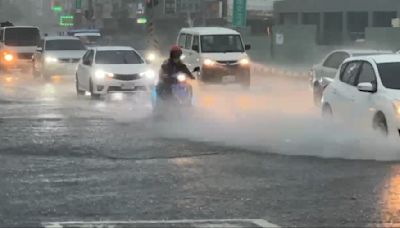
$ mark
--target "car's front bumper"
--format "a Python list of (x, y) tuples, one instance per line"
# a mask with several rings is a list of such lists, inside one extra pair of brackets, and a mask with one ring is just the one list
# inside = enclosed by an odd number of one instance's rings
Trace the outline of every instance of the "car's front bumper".
[(44, 68), (45, 70), (45, 74), (52, 76), (59, 75), (75, 75), (77, 69), (78, 63), (55, 63), (51, 64), (46, 64)]
[(149, 91), (150, 89), (150, 82), (145, 79), (142, 79), (126, 81), (113, 79), (105, 79), (103, 80), (98, 80), (93, 82), (93, 91), (95, 94), (99, 94), (104, 95), (108, 93), (121, 92), (128, 93)]
[(203, 66), (201, 73), (201, 77), (202, 81), (212, 83), (242, 83), (246, 82), (250, 80), (250, 65), (243, 66), (239, 64), (231, 65), (227, 65), (217, 64), (219, 65), (209, 66)]
[(5, 71), (13, 71), (20, 70), (31, 69), (32, 65), (32, 60), (30, 59), (18, 59), (18, 60), (11, 62), (0, 62), (0, 68)]

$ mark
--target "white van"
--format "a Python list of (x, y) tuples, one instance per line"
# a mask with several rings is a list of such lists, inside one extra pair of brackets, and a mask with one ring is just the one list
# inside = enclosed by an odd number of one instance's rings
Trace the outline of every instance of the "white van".
[(182, 61), (187, 64), (189, 69), (193, 70), (200, 67), (200, 80), (207, 83), (238, 83), (247, 89), (250, 85), (250, 60), (245, 51), (251, 49), (250, 45), (244, 45), (240, 33), (234, 30), (220, 27), (194, 27), (190, 28), (183, 28), (180, 32), (176, 43), (183, 49)]
[(11, 26), (7, 27), (0, 27), (0, 71), (7, 71), (13, 69), (18, 69), (27, 70), (31, 69), (32, 63), (32, 57), (34, 52), (35, 52), (40, 40), (40, 33), (38, 27), (26, 26)]

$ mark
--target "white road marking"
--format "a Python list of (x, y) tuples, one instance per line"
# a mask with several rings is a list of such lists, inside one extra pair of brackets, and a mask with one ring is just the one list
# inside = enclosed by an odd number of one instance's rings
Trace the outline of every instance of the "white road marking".
[(96, 221), (92, 222), (84, 221), (55, 222), (44, 223), (42, 224), (44, 228), (62, 228), (66, 226), (73, 226), (80, 225), (84, 227), (96, 227), (100, 226), (102, 227), (106, 226), (113, 227), (114, 225), (145, 224), (191, 224), (202, 223), (202, 226), (198, 227), (220, 228), (229, 227), (229, 228), (240, 227), (237, 223), (250, 223), (255, 225), (261, 228), (279, 228), (279, 226), (262, 219), (225, 219), (193, 220), (187, 219), (189, 220), (146, 220), (124, 221)]

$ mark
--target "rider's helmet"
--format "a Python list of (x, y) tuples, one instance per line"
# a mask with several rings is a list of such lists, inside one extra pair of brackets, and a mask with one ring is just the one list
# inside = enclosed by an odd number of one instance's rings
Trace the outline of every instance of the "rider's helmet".
[(170, 54), (170, 58), (173, 59), (180, 59), (180, 57), (181, 57), (183, 53), (181, 48), (179, 46), (175, 45), (171, 47)]

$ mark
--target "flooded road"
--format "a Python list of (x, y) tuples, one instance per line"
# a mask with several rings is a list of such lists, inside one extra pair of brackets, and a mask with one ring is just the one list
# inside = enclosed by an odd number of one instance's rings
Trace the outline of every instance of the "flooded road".
[[(208, 86), (196, 85), (196, 105), (192, 114), (180, 119), (165, 121), (154, 121), (151, 115), (151, 107), (146, 97), (122, 101), (104, 100), (91, 100), (89, 96), (77, 98), (73, 78), (55, 78), (50, 82), (35, 80), (29, 75), (9, 75), (1, 78), (0, 95), (0, 199), (0, 222), (6, 226), (40, 225), (46, 222), (111, 220), (116, 221), (134, 220), (259, 219), (281, 226), (330, 226), (334, 225), (361, 226), (385, 223), (388, 227), (400, 222), (398, 197), (400, 193), (398, 180), (400, 175), (396, 154), (386, 154), (360, 146), (360, 138), (344, 139), (352, 132), (328, 131), (320, 118), (318, 109), (313, 106), (307, 80), (256, 75), (250, 92), (234, 86)], [(373, 160), (390, 160), (390, 162), (379, 162)]]

